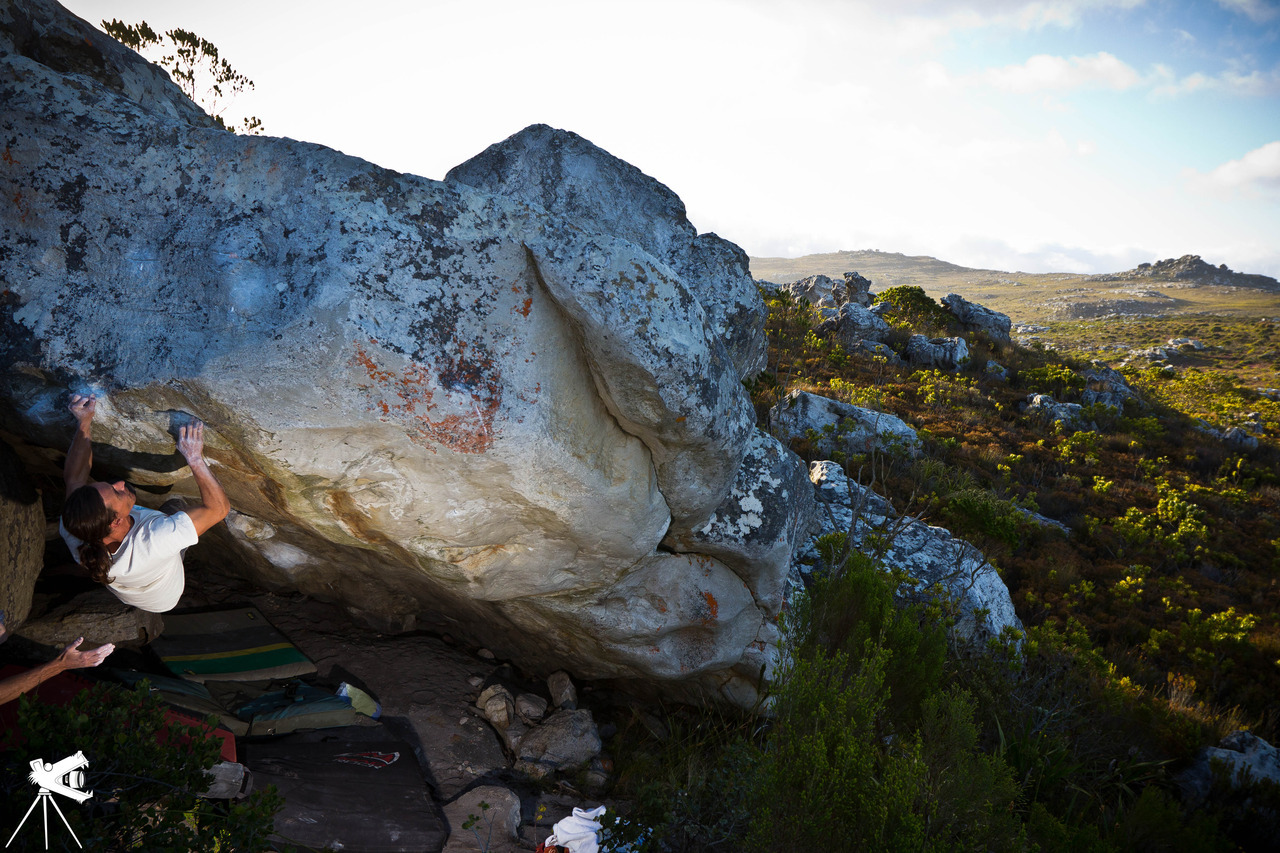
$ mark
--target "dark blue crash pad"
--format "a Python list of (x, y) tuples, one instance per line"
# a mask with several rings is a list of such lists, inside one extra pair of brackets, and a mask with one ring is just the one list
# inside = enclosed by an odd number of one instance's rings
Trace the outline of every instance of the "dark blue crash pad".
[(431, 798), (411, 746), (396, 740), (327, 740), (321, 743), (287, 739), (243, 744), (241, 761), (253, 771), (255, 789), (274, 784), (285, 799), (285, 807), (276, 815), (275, 830), (281, 842), (307, 847), (336, 849), (349, 853), (428, 853), (441, 850), (449, 835), (442, 818)]

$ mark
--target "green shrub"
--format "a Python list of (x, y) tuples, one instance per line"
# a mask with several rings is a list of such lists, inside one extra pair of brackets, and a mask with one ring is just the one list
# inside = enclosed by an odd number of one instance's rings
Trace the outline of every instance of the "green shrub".
[(1018, 379), (1021, 386), (1029, 390), (1049, 394), (1059, 401), (1066, 399), (1069, 395), (1074, 396), (1085, 387), (1085, 378), (1064, 364), (1050, 364), (1041, 367), (1025, 369), (1019, 372)]
[(899, 286), (889, 288), (875, 295), (873, 304), (886, 303), (893, 306), (893, 310), (886, 319), (895, 326), (904, 326), (918, 333), (931, 337), (948, 334), (956, 325), (956, 319), (940, 303), (927, 295), (923, 289), (917, 286)]
[[(18, 717), (22, 738), (8, 742), (8, 760), (0, 768), (0, 787), (5, 793), (0, 811), (0, 825), (17, 828), (36, 789), (27, 781), (28, 761), (38, 758), (53, 762), (82, 750), (88, 760), (84, 789), (94, 791), (94, 797), (79, 808), (62, 808), (73, 831), (85, 849), (168, 851), (268, 851), (274, 816), (283, 803), (274, 788), (258, 791), (242, 802), (224, 803), (198, 797), (211, 783), (204, 771), (219, 761), (220, 739), (205, 739), (205, 732), (216, 725), (211, 717), (206, 729), (166, 723), (164, 706), (143, 681), (131, 692), (103, 684), (79, 693), (68, 705), (57, 707), (20, 697)], [(30, 819), (22, 830), (28, 840), (39, 836)], [(72, 844), (63, 827), (65, 844)]]
[(971, 488), (952, 494), (943, 507), (942, 514), (955, 533), (971, 535), (975, 534), (1007, 544), (1013, 549), (1019, 545), (1026, 527), (1026, 518), (1013, 504), (997, 497), (988, 490), (977, 488)]

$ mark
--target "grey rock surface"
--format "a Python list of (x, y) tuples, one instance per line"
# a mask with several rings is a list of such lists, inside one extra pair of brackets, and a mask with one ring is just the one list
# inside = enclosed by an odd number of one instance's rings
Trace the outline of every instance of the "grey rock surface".
[[(458, 168), (445, 183), (396, 173), (314, 144), (216, 131), (192, 104), (113, 47), (81, 67), (52, 60), (37, 37), (0, 58), (0, 126), (8, 142), (0, 192), (21, 202), (0, 208), (0, 278), (0, 429), (24, 439), (23, 461), (55, 476), (73, 426), (64, 408), (68, 391), (96, 391), (95, 460), (102, 474), (192, 498), (197, 490), (173, 449), (173, 430), (193, 414), (207, 422), (206, 452), (238, 515), (198, 548), (221, 547), (258, 583), (339, 602), (368, 624), (396, 631), (440, 624), (538, 672), (566, 666), (583, 677), (673, 681), (673, 694), (710, 697), (744, 656), (771, 604), (756, 602), (740, 577), (758, 574), (743, 555), (664, 554), (659, 542), (703, 528), (729, 494), (754, 434), (752, 409), (739, 380), (761, 363), (763, 307), (740, 250), (712, 235), (696, 235), (672, 192), (575, 135), (535, 125)], [(682, 602), (720, 601), (708, 616), (681, 604), (674, 625), (619, 592)], [(81, 24), (43, 1), (13, 0), (5, 15), (53, 16), (60, 31), (77, 32)]]
[(573, 710), (577, 708), (578, 697), (576, 688), (569, 674), (561, 670), (550, 674), (547, 679), (547, 685), (550, 695), (551, 703), (555, 708), (565, 710)]
[(1195, 759), (1178, 777), (1179, 785), (1194, 805), (1203, 802), (1210, 793), (1213, 783), (1212, 762), (1221, 762), (1230, 773), (1232, 784), (1237, 787), (1250, 782), (1280, 786), (1280, 749), (1245, 729), (1224, 736), (1218, 746), (1203, 748)]
[(704, 527), (683, 536), (668, 536), (665, 543), (673, 549), (712, 556), (731, 566), (747, 566), (750, 570), (737, 572), (767, 616), (775, 616), (782, 606), (786, 579), (795, 547), (806, 536), (813, 517), (812, 489), (808, 481), (806, 464), (772, 435), (756, 430), (729, 493)]
[(442, 808), (450, 833), (442, 853), (497, 853), (522, 849), (518, 834), (521, 822), (521, 800), (515, 792), (497, 785), (482, 785), (466, 792)]
[(1250, 451), (1255, 450), (1259, 447), (1259, 441), (1257, 437), (1248, 433), (1247, 431), (1239, 427), (1230, 427), (1222, 432), (1222, 440), (1231, 447)]
[(818, 453), (829, 454), (836, 449), (846, 453), (866, 454), (875, 451), (904, 450), (915, 453), (920, 443), (916, 431), (895, 415), (861, 407), (796, 389), (770, 410), (770, 430), (787, 442), (804, 437), (810, 429), (820, 434), (815, 449)]
[(969, 301), (955, 293), (944, 296), (940, 303), (958, 319), (965, 330), (981, 332), (994, 342), (1003, 345), (1010, 344), (1011, 320), (1009, 316)]
[(1081, 396), (1083, 405), (1101, 404), (1122, 412), (1126, 403), (1132, 401), (1136, 402), (1140, 399), (1130, 387), (1123, 375), (1114, 369), (1096, 365), (1083, 373), (1086, 384)]
[(573, 222), (586, 231), (610, 234), (637, 245), (688, 284), (691, 293), (703, 308), (718, 340), (722, 341), (741, 378), (752, 376), (764, 367), (766, 351), (763, 329), (766, 313), (749, 270), (749, 260), (739, 247), (713, 234), (699, 235), (686, 216), (684, 204), (671, 189), (577, 135), (535, 124), (448, 171), (445, 181), (464, 184), (536, 206)]
[(1058, 423), (1069, 429), (1079, 430), (1096, 431), (1096, 425), (1085, 418), (1082, 405), (1073, 403), (1059, 403), (1047, 394), (1030, 394), (1025, 400), (1019, 403), (1019, 410), (1028, 417), (1047, 425)]
[(843, 273), (845, 296), (848, 303), (855, 304), (865, 308), (870, 308), (873, 297), (870, 292), (872, 282), (855, 271)]
[(837, 309), (848, 302), (847, 293), (843, 282), (839, 282), (828, 276), (819, 274), (807, 277), (794, 282), (781, 285), (777, 289), (789, 293), (794, 300), (806, 302), (812, 307), (822, 309)]
[(109, 642), (121, 647), (139, 647), (162, 635), (164, 623), (161, 614), (142, 611), (125, 604), (104, 588), (98, 588), (81, 594), (50, 611), (26, 622), (16, 633), (28, 640), (57, 648), (65, 646), (80, 637), (85, 638), (81, 649), (92, 649)]
[(906, 350), (906, 359), (912, 363), (927, 367), (934, 367), (949, 370), (954, 370), (964, 365), (969, 360), (969, 348), (963, 337), (947, 337), (930, 339), (922, 335), (912, 335), (909, 339)]
[(873, 536), (883, 544), (882, 563), (887, 568), (903, 568), (916, 583), (900, 593), (915, 597), (928, 596), (935, 585), (946, 591), (955, 623), (953, 630), (958, 637), (971, 642), (981, 642), (990, 637), (999, 636), (1007, 627), (1021, 631), (1022, 625), (1014, 609), (1008, 589), (994, 568), (978, 549), (943, 528), (931, 526), (914, 517), (900, 517), (887, 500), (848, 478), (840, 466), (830, 460), (811, 463), (810, 474), (819, 506), (820, 534), (843, 531), (860, 546)]
[(848, 302), (833, 310), (826, 309), (831, 314), (815, 328), (818, 334), (832, 333), (839, 344), (850, 352), (859, 347), (863, 341), (880, 342), (891, 331), (888, 323), (865, 307), (856, 303)]
[(534, 728), (521, 740), (515, 769), (537, 779), (545, 778), (553, 773), (584, 768), (600, 753), (602, 746), (598, 731), (589, 710), (579, 709), (570, 711), (559, 711), (549, 717), (540, 725)]

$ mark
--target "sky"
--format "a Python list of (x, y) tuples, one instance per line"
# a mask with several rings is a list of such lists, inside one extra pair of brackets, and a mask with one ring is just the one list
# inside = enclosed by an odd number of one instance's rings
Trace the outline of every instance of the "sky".
[(866, 249), (928, 255), (967, 266), (1025, 272), (1111, 272), (1186, 253), (1241, 271), (1280, 277), (1280, 0), (679, 0), (415, 0), (304, 0), (63, 0), (69, 9), (97, 26), (104, 19), (190, 30), (209, 40), (256, 86), (231, 104), (224, 116), (257, 115), (269, 134), (316, 142), (403, 172), (440, 180), (450, 168), (532, 123), (544, 123), (575, 132), (666, 184), (681, 197), (697, 230), (717, 233), (757, 257)]

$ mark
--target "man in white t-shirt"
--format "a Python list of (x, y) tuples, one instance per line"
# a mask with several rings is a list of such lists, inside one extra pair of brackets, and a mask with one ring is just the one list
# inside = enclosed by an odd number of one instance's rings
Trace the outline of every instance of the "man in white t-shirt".
[(97, 398), (72, 394), (69, 408), (78, 423), (63, 469), (67, 495), (59, 530), (77, 562), (86, 568), (93, 579), (106, 585), (121, 601), (149, 612), (165, 612), (176, 606), (185, 586), (183, 555), (200, 535), (227, 516), (230, 504), (203, 457), (203, 424), (197, 419), (179, 429), (177, 449), (187, 462), (201, 494), (201, 503), (170, 515), (136, 505), (136, 492), (126, 481), (98, 482), (91, 479), (92, 450), (90, 432)]

